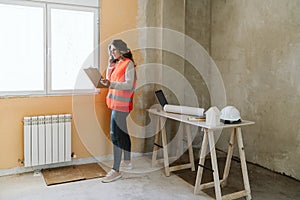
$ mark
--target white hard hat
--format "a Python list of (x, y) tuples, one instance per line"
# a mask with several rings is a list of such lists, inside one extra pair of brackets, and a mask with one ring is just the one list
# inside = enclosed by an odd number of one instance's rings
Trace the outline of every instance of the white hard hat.
[(220, 119), (226, 121), (230, 121), (232, 122), (241, 120), (241, 118), (239, 110), (233, 106), (227, 106), (225, 107), (221, 110)]

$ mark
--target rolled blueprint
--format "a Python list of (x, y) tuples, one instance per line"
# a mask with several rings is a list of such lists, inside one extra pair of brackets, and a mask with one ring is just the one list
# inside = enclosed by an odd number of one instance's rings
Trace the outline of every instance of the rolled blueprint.
[(203, 116), (204, 114), (204, 110), (203, 108), (193, 107), (184, 106), (172, 105), (167, 105), (169, 104), (165, 105), (163, 109), (164, 109), (165, 112), (169, 112), (183, 114), (188, 115)]

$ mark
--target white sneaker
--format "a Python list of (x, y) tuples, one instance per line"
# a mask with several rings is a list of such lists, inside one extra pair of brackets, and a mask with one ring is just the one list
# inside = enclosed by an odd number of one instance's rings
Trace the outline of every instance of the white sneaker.
[(116, 171), (117, 170), (111, 169), (102, 180), (103, 183), (107, 183), (120, 179), (122, 177), (121, 173)]
[(121, 161), (120, 167), (123, 169), (125, 169), (129, 170), (133, 168), (132, 163), (131, 162), (127, 163), (128, 162)]

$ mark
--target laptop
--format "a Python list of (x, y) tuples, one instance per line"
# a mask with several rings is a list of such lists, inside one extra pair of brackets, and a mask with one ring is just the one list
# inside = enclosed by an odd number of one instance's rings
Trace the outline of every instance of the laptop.
[(155, 96), (156, 94), (157, 99), (162, 107), (163, 108), (167, 103), (168, 105), (168, 103), (162, 90), (157, 90), (159, 91), (155, 91)]
[(102, 76), (101, 75), (98, 69), (96, 68), (89, 67), (91, 68), (87, 68), (83, 69), (93, 84), (95, 88), (104, 88), (108, 87), (100, 83), (100, 80)]

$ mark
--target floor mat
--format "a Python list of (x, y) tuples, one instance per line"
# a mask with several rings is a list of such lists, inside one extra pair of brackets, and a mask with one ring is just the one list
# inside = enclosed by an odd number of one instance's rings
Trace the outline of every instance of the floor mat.
[(106, 174), (105, 170), (99, 165), (95, 163), (91, 163), (93, 164), (76, 165), (63, 167), (47, 169), (42, 170), (42, 173), (47, 186), (58, 184), (82, 180), (90, 179), (95, 178), (104, 177)]

